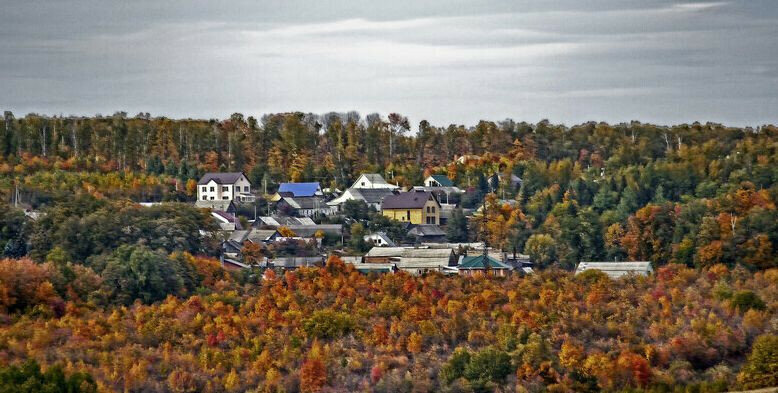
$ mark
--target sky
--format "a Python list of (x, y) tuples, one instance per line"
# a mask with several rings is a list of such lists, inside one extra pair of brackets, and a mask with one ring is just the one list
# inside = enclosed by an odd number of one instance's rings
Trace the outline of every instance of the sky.
[(265, 113), (295, 111), (314, 112), (402, 113), (414, 124), (425, 119), (438, 126), (453, 124), (475, 125), (479, 120), (513, 120), (535, 122), (543, 119), (570, 125), (590, 121), (621, 122), (635, 120), (666, 125), (699, 121), (749, 127), (778, 122), (778, 0), (685, 1), (681, 0), (428, 0), (331, 0), (325, 1), (263, 0), (145, 0), (123, 1), (89, 0), (3, 0), (0, 28), (0, 110), (12, 110), (14, 114), (83, 115), (144, 112), (175, 118), (225, 118), (236, 112), (258, 117)]

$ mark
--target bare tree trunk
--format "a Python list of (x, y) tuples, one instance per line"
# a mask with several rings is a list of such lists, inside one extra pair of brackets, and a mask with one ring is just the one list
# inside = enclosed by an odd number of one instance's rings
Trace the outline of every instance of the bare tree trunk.
[(46, 142), (47, 126), (44, 125), (42, 131), (42, 153), (45, 158), (47, 155)]
[(74, 152), (74, 158), (78, 158), (79, 154), (78, 149), (78, 142), (76, 129), (77, 127), (77, 121), (74, 120), (74, 121), (71, 126), (71, 133), (73, 142)]

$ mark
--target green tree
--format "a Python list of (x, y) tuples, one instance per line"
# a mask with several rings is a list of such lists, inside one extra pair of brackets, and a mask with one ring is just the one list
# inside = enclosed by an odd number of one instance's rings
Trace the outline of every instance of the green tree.
[(524, 248), (524, 252), (528, 254), (533, 262), (540, 267), (545, 267), (547, 266), (556, 259), (555, 242), (551, 236), (547, 234), (534, 234), (526, 241)]
[(160, 253), (151, 250), (144, 246), (132, 246), (124, 245), (115, 250), (108, 258), (102, 276), (104, 281), (103, 289), (107, 294), (109, 299), (116, 303), (123, 304), (131, 304), (134, 300), (138, 299), (145, 303), (149, 303), (164, 299), (168, 294), (179, 295), (186, 294), (187, 286), (191, 287), (195, 286), (191, 279), (196, 276), (191, 266), (181, 260), (171, 259)]
[(0, 393), (97, 393), (97, 386), (92, 377), (86, 373), (74, 373), (66, 377), (61, 366), (54, 366), (42, 373), (36, 360), (29, 360), (20, 366), (13, 365), (0, 368)]
[(464, 376), (464, 371), (469, 362), (471, 357), (469, 352), (463, 348), (457, 348), (449, 358), (447, 362), (441, 367), (440, 374), (441, 380), (446, 384), (450, 384), (457, 379)]
[(778, 386), (778, 336), (772, 335), (762, 335), (756, 339), (752, 347), (752, 351), (748, 358), (747, 362), (738, 376), (738, 381), (744, 389), (753, 389)]
[(461, 209), (454, 209), (451, 216), (448, 221), (446, 231), (447, 239), (451, 242), (468, 242), (468, 224), (467, 219)]
[(463, 375), (473, 386), (478, 391), (486, 391), (490, 383), (500, 384), (504, 382), (506, 377), (513, 371), (511, 364), (511, 358), (507, 353), (493, 348), (487, 348), (478, 352), (471, 356), (470, 360), (464, 370)]

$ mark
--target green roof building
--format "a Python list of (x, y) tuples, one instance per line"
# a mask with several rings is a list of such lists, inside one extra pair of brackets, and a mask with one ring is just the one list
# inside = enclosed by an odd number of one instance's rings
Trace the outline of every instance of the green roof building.
[(484, 255), (477, 255), (475, 256), (464, 256), (461, 262), (457, 267), (460, 275), (469, 276), (488, 274), (494, 276), (506, 276), (511, 273), (512, 268), (508, 265), (505, 264), (490, 256)]

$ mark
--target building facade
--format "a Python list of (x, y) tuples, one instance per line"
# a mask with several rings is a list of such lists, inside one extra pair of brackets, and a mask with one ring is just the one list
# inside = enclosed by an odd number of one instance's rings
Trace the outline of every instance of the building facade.
[(229, 201), (235, 200), (242, 201), (246, 201), (253, 200), (253, 196), (251, 193), (251, 184), (243, 172), (233, 172), (231, 173), (207, 173), (199, 180), (197, 187), (197, 201), (216, 201), (220, 200)]
[(436, 225), (440, 225), (440, 212), (441, 206), (434, 194), (430, 192), (418, 190), (414, 190), (408, 192), (390, 195), (384, 198), (382, 205), (382, 214), (387, 217), (402, 222), (406, 222), (419, 225), (421, 224)]

